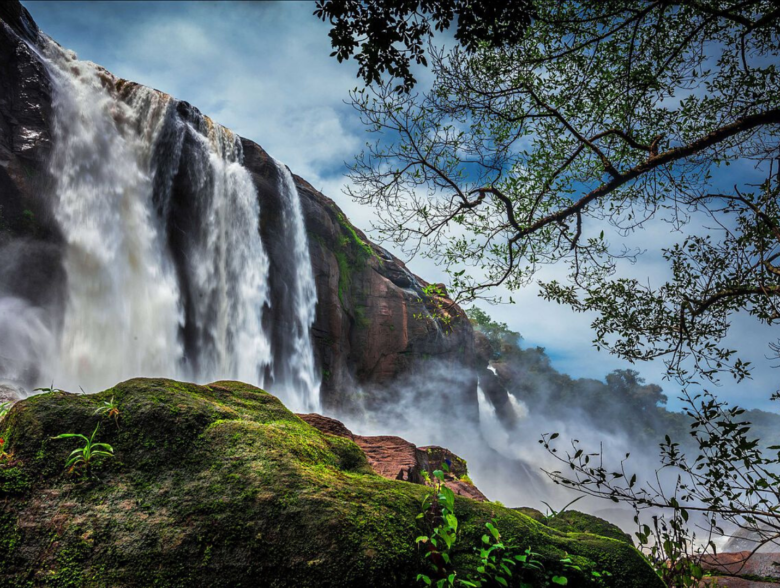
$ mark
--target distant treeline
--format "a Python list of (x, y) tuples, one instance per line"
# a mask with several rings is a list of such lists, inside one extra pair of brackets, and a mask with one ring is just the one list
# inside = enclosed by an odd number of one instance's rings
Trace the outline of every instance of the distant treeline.
[[(589, 378), (574, 378), (555, 369), (543, 347), (523, 349), (519, 347), (520, 334), (509, 330), (506, 324), (493, 321), (487, 314), (477, 308), (471, 308), (467, 312), (474, 326), (487, 336), (493, 355), (491, 364), (509, 392), (528, 406), (530, 412), (535, 415), (545, 415), (565, 421), (586, 421), (594, 427), (607, 433), (625, 434), (636, 443), (659, 443), (666, 434), (679, 443), (686, 444), (690, 437), (690, 419), (685, 413), (666, 410), (668, 398), (660, 385), (645, 382), (637, 371), (630, 369), (616, 370), (606, 375), (603, 381)], [(740, 418), (752, 424), (751, 433), (765, 446), (780, 444), (780, 415), (760, 410), (754, 409), (745, 412)]]

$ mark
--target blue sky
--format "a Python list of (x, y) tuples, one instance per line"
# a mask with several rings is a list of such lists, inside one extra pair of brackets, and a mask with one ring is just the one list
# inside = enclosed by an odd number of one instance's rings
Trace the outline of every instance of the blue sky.
[[(342, 194), (347, 163), (368, 138), (353, 109), (344, 103), (349, 90), (358, 85), (354, 61), (341, 64), (329, 56), (328, 26), (313, 17), (314, 2), (34, 2), (23, 2), (43, 31), (83, 59), (94, 61), (118, 76), (159, 89), (191, 103), (215, 120), (259, 144), (338, 203), (358, 228), (369, 229), (373, 215), (372, 209), (355, 204)], [(673, 384), (661, 381), (663, 366), (658, 363), (633, 366), (593, 349), (589, 317), (539, 299), (533, 287), (512, 295), (518, 304), (483, 308), (492, 316), (523, 334), (525, 345), (545, 347), (557, 368), (576, 377), (601, 378), (613, 369), (634, 367), (648, 379), (662, 385), (671, 399), (676, 396)], [(736, 386), (728, 382), (716, 392), (745, 406), (780, 412), (777, 403), (770, 403), (768, 397), (777, 387), (777, 374), (764, 359), (771, 333), (748, 318), (736, 320), (732, 339), (759, 367), (752, 381)], [(636, 275), (659, 279), (665, 271), (658, 256), (648, 255), (641, 263), (627, 270)], [(652, 242), (654, 248), (670, 238), (664, 225), (636, 233), (632, 239), (638, 247)], [(441, 270), (428, 260), (414, 259), (408, 266), (429, 281), (447, 281)], [(555, 276), (555, 268), (544, 277)]]

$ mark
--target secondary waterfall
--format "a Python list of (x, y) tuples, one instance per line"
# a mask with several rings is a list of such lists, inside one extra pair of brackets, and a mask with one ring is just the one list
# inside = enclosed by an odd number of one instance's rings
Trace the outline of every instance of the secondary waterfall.
[(299, 411), (312, 412), (319, 410), (318, 401), (321, 380), (315, 369), (310, 330), (315, 319), (316, 301), (316, 287), (311, 269), (311, 262), (300, 200), (292, 175), (285, 165), (275, 162), (280, 178), (280, 188), (283, 204), (284, 233), (292, 238), (291, 256), (289, 261), (294, 269), (293, 277), (294, 285), (291, 291), (292, 312), (287, 313), (290, 318), (286, 353), (279, 360), (278, 372), (281, 382), (287, 389), (307, 391), (307, 394), (298, 400), (302, 401)]
[[(52, 379), (56, 387), (93, 392), (134, 376), (167, 376), (205, 382), (228, 378), (267, 386), (296, 411), (319, 409), (319, 385), (310, 331), (315, 318), (316, 292), (299, 194), (288, 169), (277, 163), (288, 264), (293, 264), (285, 300), (271, 300), (269, 257), (260, 236), (261, 204), (250, 174), (243, 166), (241, 139), (187, 105), (157, 91), (120, 80), (93, 63), (78, 61), (76, 55), (41, 37), (43, 56), (53, 84), (53, 147), (50, 170), (55, 182), (50, 205), (65, 240), (64, 263), (68, 281), (62, 325), (49, 326), (55, 350), (39, 376), (47, 386)], [(275, 322), (286, 325), (284, 336), (273, 340), (267, 328), (272, 314)]]

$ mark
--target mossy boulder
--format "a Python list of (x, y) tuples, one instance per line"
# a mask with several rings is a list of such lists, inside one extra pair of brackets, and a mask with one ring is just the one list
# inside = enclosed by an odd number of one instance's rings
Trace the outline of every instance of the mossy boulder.
[(568, 533), (587, 533), (610, 538), (633, 545), (632, 537), (615, 524), (590, 514), (572, 510), (565, 511), (552, 516), (546, 516), (538, 510), (530, 507), (519, 507), (513, 509), (551, 528)]
[[(223, 382), (200, 386), (159, 379), (133, 379), (96, 395), (77, 395), (61, 392), (42, 394), (18, 403), (0, 425), (7, 450), (14, 455), (0, 466), (0, 584), (5, 587), (37, 586), (282, 587), (412, 587), (426, 564), (415, 546), (415, 537), (424, 531), (416, 517), (426, 487), (382, 478), (372, 473), (362, 452), (351, 440), (322, 434), (288, 411), (275, 397), (247, 384)], [(477, 561), (474, 552), (488, 520), (494, 518), (505, 539), (538, 552), (548, 574), (561, 573), (570, 577), (569, 585), (589, 585), (592, 571), (610, 571), (609, 587), (662, 586), (642, 556), (627, 543), (588, 534), (565, 533), (548, 528), (516, 511), (459, 497), (456, 504), (461, 527), (453, 562), (462, 578), (473, 572)], [(65, 458), (79, 444), (73, 440), (52, 440), (59, 433), (91, 434), (99, 422), (96, 439), (113, 445), (116, 457), (99, 462), (91, 479), (81, 481), (64, 471)], [(94, 412), (112, 397), (120, 410), (118, 422)], [(583, 572), (562, 570), (560, 560), (569, 554)], [(544, 577), (528, 578), (534, 585), (545, 585)]]

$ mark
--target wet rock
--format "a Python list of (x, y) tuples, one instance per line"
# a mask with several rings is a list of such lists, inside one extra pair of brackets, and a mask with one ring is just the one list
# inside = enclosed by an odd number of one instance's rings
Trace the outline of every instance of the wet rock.
[[(383, 478), (370, 471), (364, 452), (350, 439), (322, 433), (291, 413), (274, 397), (250, 385), (224, 381), (202, 386), (169, 380), (133, 378), (95, 395), (46, 393), (18, 402), (3, 423), (15, 462), (0, 466), (0, 523), (5, 544), (0, 553), (0, 586), (17, 586), (21, 577), (25, 586), (92, 586), (97, 582), (111, 587), (150, 586), (230, 587), (243, 586), (342, 588), (415, 588), (416, 574), (428, 568), (415, 542), (422, 525), (417, 517), (426, 488)], [(495, 519), (502, 533), (522, 546), (532, 545), (547, 572), (565, 572), (571, 586), (587, 585), (593, 571), (608, 571), (607, 588), (660, 588), (660, 581), (642, 556), (629, 545), (599, 536), (557, 532), (502, 506), (455, 498), (460, 529), (452, 566), (462, 578), (472, 574), (479, 560), (470, 554), (480, 545), (486, 522)], [(50, 441), (57, 433), (94, 431), (96, 406), (111, 399), (120, 407), (119, 427), (107, 421), (98, 433), (100, 441), (111, 444), (117, 458), (95, 464), (94, 479), (80, 480), (63, 472), (63, 464), (75, 445), (73, 440)], [(575, 557), (581, 571), (562, 568), (562, 553)]]
[[(363, 233), (351, 225), (337, 205), (304, 180), (296, 177), (308, 236), (318, 298), (313, 335), (316, 359), (322, 375), (321, 398), (325, 408), (347, 410), (355, 406), (359, 395), (369, 408), (393, 400), (393, 382), (402, 375), (425, 374), (431, 361), (469, 371), (475, 363), (472, 327), (460, 308), (447, 299), (424, 295), (425, 281), (413, 275), (402, 262), (369, 241)], [(34, 250), (43, 252), (28, 263), (32, 266), (61, 267), (63, 243), (52, 208), (51, 179), (47, 164), (52, 142), (52, 89), (44, 66), (28, 43), (34, 43), (39, 31), (18, 1), (0, 3), (0, 184), (0, 244), (37, 241), (55, 245), (54, 253), (41, 247)], [(258, 191), (262, 213), (260, 231), (272, 268), (269, 288), (277, 306), (288, 299), (291, 267), (286, 263), (288, 242), (281, 220), (282, 202), (278, 187), (278, 170), (268, 154), (254, 142), (242, 138), (244, 161)], [(476, 419), (476, 376), (468, 373), (457, 381), (438, 386), (435, 393), (469, 405)], [(60, 324), (66, 285), (63, 271), (53, 272), (46, 289), (54, 303), (45, 307), (52, 311), (52, 324)], [(269, 313), (266, 326), (276, 347), (290, 341), (282, 313)], [(186, 227), (197, 221), (192, 207), (178, 207), (177, 224)], [(185, 118), (194, 114), (196, 106), (177, 101), (177, 109)], [(134, 83), (118, 79), (115, 89), (121, 98)], [(5, 283), (23, 283), (23, 277), (17, 272)], [(186, 180), (175, 186), (186, 191)], [(185, 193), (180, 201), (188, 203)]]

